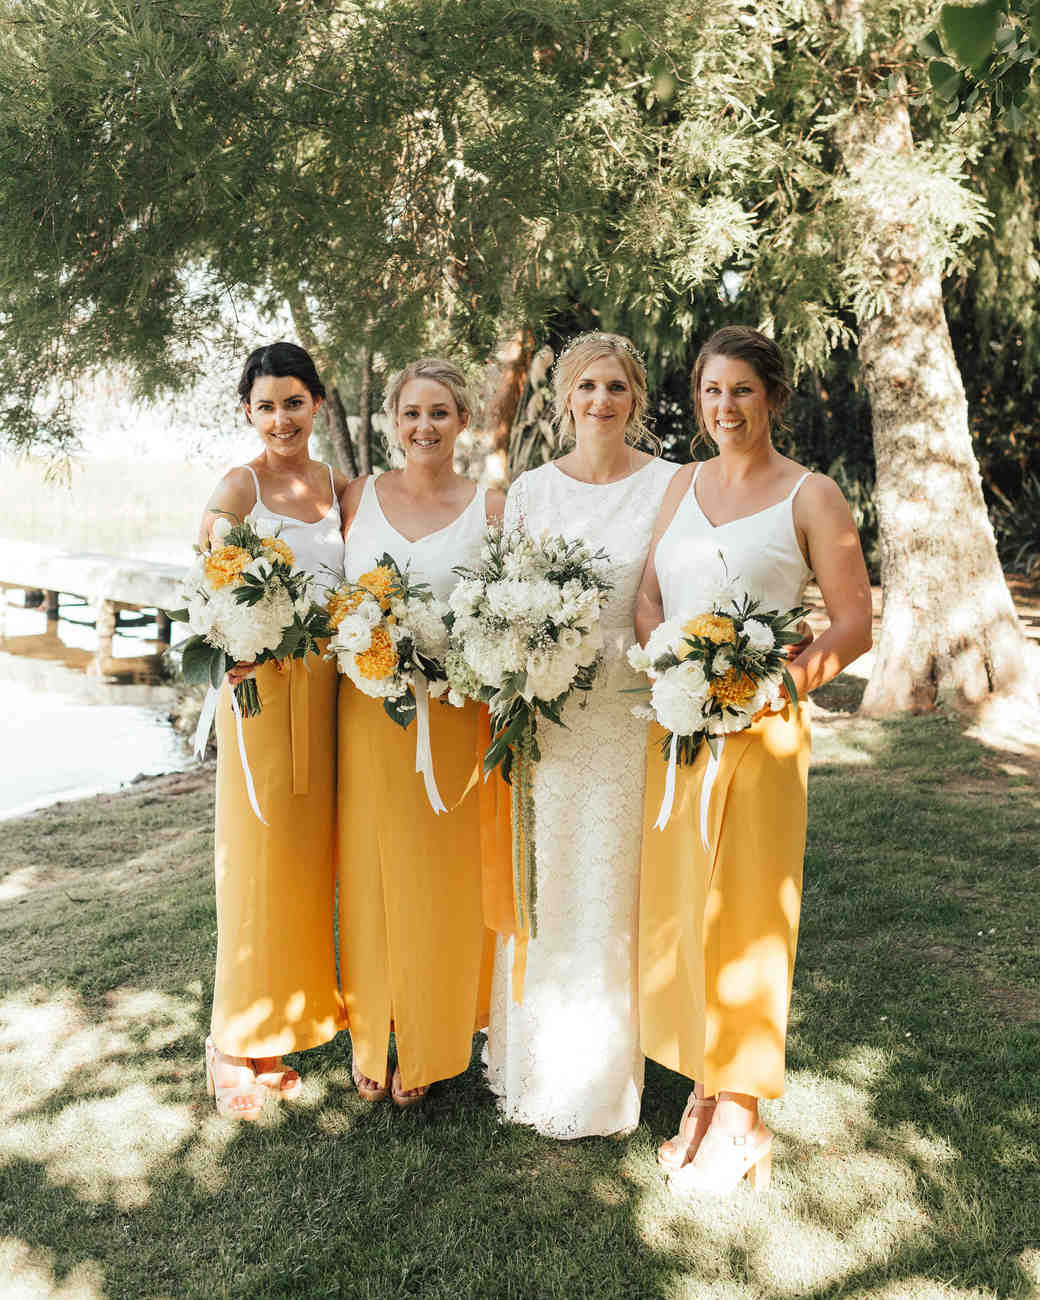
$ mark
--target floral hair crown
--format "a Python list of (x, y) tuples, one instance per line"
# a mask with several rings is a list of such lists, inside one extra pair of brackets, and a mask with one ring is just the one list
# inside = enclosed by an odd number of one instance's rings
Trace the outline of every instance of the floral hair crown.
[(557, 368), (573, 350), (584, 343), (595, 340), (601, 340), (617, 346), (630, 355), (645, 374), (647, 369), (646, 360), (642, 355), (625, 336), (603, 331), (587, 331), (574, 337), (569, 340), (557, 358), (556, 363)]

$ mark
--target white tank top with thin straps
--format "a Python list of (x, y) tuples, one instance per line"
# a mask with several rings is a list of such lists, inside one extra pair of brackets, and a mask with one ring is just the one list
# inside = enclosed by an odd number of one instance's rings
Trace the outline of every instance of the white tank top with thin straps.
[(484, 541), (486, 522), (486, 493), (477, 488), (469, 505), (449, 524), (415, 541), (408, 540), (389, 521), (383, 511), (376, 492), (374, 476), (370, 476), (364, 486), (360, 503), (346, 538), (344, 566), (347, 580), (354, 581), (374, 567), (384, 553), (390, 555), (403, 572), (407, 564), (411, 579), (428, 583), (434, 597), (445, 601), (459, 580), (453, 570), (455, 566), (471, 566), (478, 562)]
[(273, 519), (280, 527), (278, 535), (292, 548), (296, 568), (301, 568), (310, 574), (321, 587), (331, 588), (341, 582), (343, 574), (343, 549), (341, 516), (332, 468), (328, 467), (333, 504), (321, 519), (310, 523), (270, 510), (262, 501), (258, 477), (251, 466), (245, 465), (253, 480), (256, 492), (256, 502), (247, 517), (251, 521), (261, 518)]
[(728, 577), (740, 590), (749, 592), (765, 610), (787, 611), (800, 603), (811, 572), (799, 546), (793, 518), (793, 499), (810, 472), (803, 474), (785, 499), (747, 516), (716, 526), (707, 519), (696, 497), (696, 482), (701, 468), (698, 464), (692, 481), (656, 548), (655, 566), (662, 593), (665, 620), (696, 612), (706, 593)]

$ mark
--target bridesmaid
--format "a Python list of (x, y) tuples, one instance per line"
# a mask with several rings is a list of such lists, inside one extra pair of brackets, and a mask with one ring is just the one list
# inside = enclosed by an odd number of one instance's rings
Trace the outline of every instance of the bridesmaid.
[[(206, 1042), (207, 1083), (221, 1115), (256, 1120), (268, 1095), (290, 1099), (301, 1092), (300, 1075), (282, 1064), (281, 1053), (306, 1049), (330, 1040), (346, 1024), (337, 982), (333, 936), (335, 819), (335, 665), (316, 656), (286, 664), (235, 665), (221, 689), (216, 721), (218, 741), (215, 848), (218, 943), (210, 1038)], [(249, 354), (238, 389), (245, 415), (263, 446), (252, 462), (229, 471), (209, 498), (198, 538), (204, 546), (218, 517), (264, 517), (276, 521), (299, 566), (327, 586), (343, 568), (339, 497), (348, 480), (309, 456), (309, 439), (325, 390), (308, 353), (290, 342), (277, 342)], [(230, 688), (254, 671), (262, 704), (261, 714), (243, 719), (246, 752), (267, 826), (256, 817), (248, 801), (230, 702)]]
[[(677, 1194), (727, 1194), (748, 1174), (755, 1187), (768, 1181), (773, 1136), (759, 1120), (758, 1099), (778, 1097), (784, 1090), (785, 1040), (800, 908), (810, 736), (806, 711), (787, 706), (726, 739), (708, 800), (708, 850), (701, 840), (701, 793), (709, 756), (704, 744), (693, 767), (679, 768), (673, 813), (664, 831), (653, 828), (666, 776), (658, 744), (650, 746), (642, 861), (639, 970), (642, 1043), (647, 1055), (695, 1081), (677, 1136), (660, 1147), (659, 1162), (671, 1171), (668, 1185)], [(771, 610), (797, 606), (811, 575), (818, 581), (830, 621), (828, 629), (788, 664), (800, 700), (832, 678), (871, 645), (871, 595), (859, 541), (846, 501), (833, 481), (786, 458), (773, 447), (770, 433), (791, 391), (779, 350), (769, 338), (745, 326), (727, 326), (711, 336), (696, 360), (690, 384), (701, 436), (716, 444), (716, 458), (680, 470), (662, 503), (637, 601), (636, 628), (641, 643), (662, 620), (695, 612), (703, 581), (727, 573)]]
[[(449, 812), (435, 815), (415, 766), (416, 727), (403, 730), (386, 716), (381, 700), (368, 698), (344, 678), (339, 689), (340, 776), (338, 806), (339, 925), (342, 980), (353, 1046), (353, 1077), (360, 1096), (375, 1102), (390, 1094), (401, 1108), (422, 1101), (431, 1082), (464, 1072), (470, 1063), (474, 1030), (486, 1026), (493, 948), (482, 918), (479, 801), (474, 795), (454, 807), (471, 779), (477, 748), (478, 707), (431, 706), (431, 745), (437, 782)], [(449, 361), (424, 357), (392, 377), (384, 401), (404, 467), (351, 482), (345, 500), (345, 575), (354, 582), (386, 553), (444, 600), (457, 582), (453, 567), (478, 561), (488, 521), (502, 518), (504, 495), (480, 489), (452, 469), (455, 441), (469, 422), (472, 406), (461, 371)], [(395, 1030), (398, 1062), (391, 1079), (388, 1063), (388, 1039)]]

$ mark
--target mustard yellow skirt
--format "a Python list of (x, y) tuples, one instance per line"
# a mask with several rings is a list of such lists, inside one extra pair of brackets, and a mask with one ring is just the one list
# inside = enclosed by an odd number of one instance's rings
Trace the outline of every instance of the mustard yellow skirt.
[(263, 711), (243, 721), (245, 748), (265, 826), (257, 818), (249, 804), (227, 684), (221, 688), (216, 720), (218, 746), (215, 849), (218, 943), (211, 1032), (218, 1048), (227, 1054), (257, 1057), (302, 1050), (330, 1040), (346, 1023), (337, 981), (334, 944), (336, 704), (336, 665), (312, 655), (305, 661), (291, 660), (283, 672), (268, 662), (255, 674)]
[(339, 688), (340, 769), (338, 811), (339, 930), (341, 977), (357, 1068), (368, 1077), (381, 1080), (385, 1074), (389, 1033), (394, 1028), (403, 1089), (418, 1088), (465, 1071), (471, 1059), (473, 1031), (487, 1025), (493, 955), (493, 935), (485, 929), (482, 911), (479, 800), (474, 790), (456, 807), (473, 774), (478, 745), (478, 709), (471, 703), (460, 709), (432, 700), (430, 704), (431, 746), (437, 783), (448, 812), (435, 815), (428, 801), (422, 776), (415, 772), (416, 723), (403, 730), (386, 715), (381, 701), (367, 697), (344, 677)]
[(723, 1090), (769, 1098), (784, 1092), (785, 1042), (800, 914), (810, 736), (805, 710), (767, 717), (747, 731), (726, 738), (707, 808), (706, 847), (702, 835), (701, 794), (709, 753), (703, 744), (692, 767), (678, 767), (673, 812), (664, 831), (654, 828), (665, 785), (666, 763), (660, 752), (661, 729), (651, 729), (641, 872), (639, 980), (642, 1047), (648, 1057), (703, 1084), (708, 1096)]

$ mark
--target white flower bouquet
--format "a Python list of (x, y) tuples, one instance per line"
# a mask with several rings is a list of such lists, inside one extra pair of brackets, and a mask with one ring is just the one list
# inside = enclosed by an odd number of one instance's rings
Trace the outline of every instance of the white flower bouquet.
[[(328, 604), (329, 618), (334, 630), (327, 654), (336, 658), (339, 671), (366, 695), (383, 700), (384, 711), (404, 729), (417, 718), (415, 772), (422, 773), (428, 798), (436, 814), (447, 810), (436, 786), (429, 729), (429, 697), (441, 697), (449, 689), (443, 664), (448, 648), (448, 606), (430, 593), (428, 584), (412, 581), (389, 554), (384, 553), (374, 569), (360, 576), (356, 583), (344, 583), (331, 593)], [(460, 705), (464, 702), (458, 697), (451, 702)]]
[[(573, 693), (589, 691), (599, 668), (603, 643), (600, 609), (611, 584), (604, 577), (605, 552), (591, 552), (584, 542), (544, 534), (536, 539), (521, 529), (506, 531), (494, 525), (488, 531), (480, 562), (474, 569), (457, 568), (460, 580), (449, 598), (452, 632), (445, 664), (451, 699), (469, 697), (489, 705), (492, 740), (483, 760), (485, 774), (498, 766), (512, 786), (514, 838), (514, 886), (517, 898), (526, 895), (532, 935), (535, 931), (534, 812), (531, 785), (531, 764), (538, 761), (537, 724), (539, 717), (564, 726), (561, 710)], [(527, 870), (519, 865), (526, 852)], [(517, 843), (522, 833), (524, 849)]]
[[(279, 525), (273, 520), (251, 515), (241, 522), (222, 515), (213, 525), (209, 548), (196, 548), (196, 557), (181, 591), (186, 607), (169, 613), (169, 618), (187, 623), (193, 634), (181, 646), (181, 674), (186, 681), (219, 687), (228, 669), (235, 663), (256, 663), (302, 657), (318, 651), (317, 638), (328, 636), (331, 629), (309, 573), (295, 569), (292, 548), (277, 536)], [(261, 703), (254, 678), (239, 682), (234, 691), (239, 710), (246, 716), (260, 713)]]
[(449, 688), (443, 663), (449, 645), (448, 606), (431, 595), (427, 584), (412, 581), (389, 554), (382, 555), (374, 569), (360, 576), (356, 583), (343, 583), (329, 594), (328, 613), (334, 631), (326, 654), (337, 659), (339, 670), (367, 696), (383, 699), (387, 715), (405, 729), (416, 715), (415, 674), (422, 674), (429, 696), (439, 697)]
[(783, 700), (782, 687), (795, 704), (798, 695), (787, 669), (786, 647), (800, 641), (801, 635), (794, 627), (808, 612), (800, 606), (784, 612), (762, 611), (748, 593), (734, 594), (730, 583), (724, 593), (708, 603), (708, 608), (687, 618), (664, 621), (650, 635), (645, 648), (635, 645), (627, 652), (630, 665), (650, 678), (650, 708), (636, 707), (635, 714), (656, 719), (669, 733), (662, 746), (667, 755), (674, 744), (678, 764), (692, 764), (702, 738), (715, 754), (718, 738), (746, 729), (761, 709), (779, 707)]

